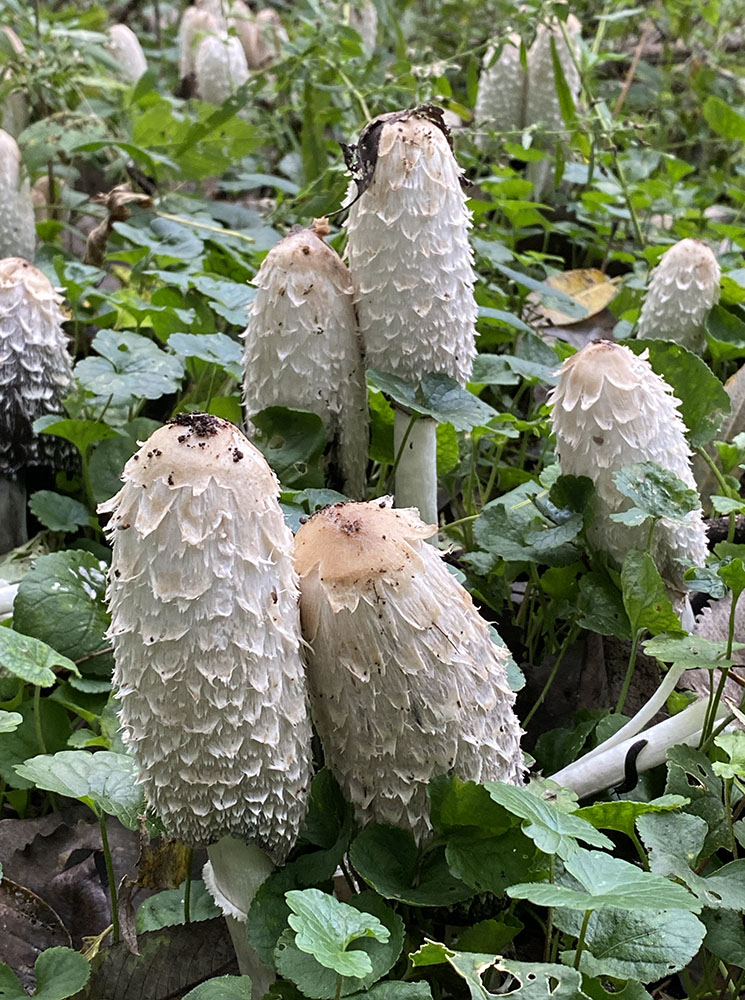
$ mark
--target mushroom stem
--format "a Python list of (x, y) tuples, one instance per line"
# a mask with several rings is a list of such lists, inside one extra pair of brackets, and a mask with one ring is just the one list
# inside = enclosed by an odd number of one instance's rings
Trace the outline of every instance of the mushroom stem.
[[(620, 783), (624, 779), (627, 755), (637, 741), (633, 736), (597, 755), (586, 755), (549, 777), (551, 781), (573, 790), (580, 799)], [(682, 744), (695, 747), (700, 740), (708, 704), (707, 699), (700, 699), (678, 714), (659, 723), (639, 736), (647, 743), (635, 759), (636, 773), (648, 770), (663, 762), (670, 747)], [(716, 715), (719, 719), (726, 714), (727, 710), (723, 705)]]
[(436, 455), (437, 457), (436, 421), (427, 417), (421, 417), (395, 405), (394, 440), (394, 454), (397, 460), (395, 475), (395, 505), (400, 508), (417, 507), (421, 519), (428, 524), (438, 524)]
[(28, 540), (26, 521), (26, 493), (25, 486), (16, 479), (11, 479), (0, 476), (0, 554), (5, 554)]
[(251, 903), (259, 888), (274, 869), (274, 864), (268, 855), (252, 844), (248, 844), (234, 837), (226, 836), (207, 848), (209, 861), (203, 872), (205, 883), (209, 891), (224, 914), (235, 950), (241, 974), (249, 976), (252, 982), (252, 996), (263, 997), (275, 978), (274, 972), (265, 965), (248, 942), (246, 920)]

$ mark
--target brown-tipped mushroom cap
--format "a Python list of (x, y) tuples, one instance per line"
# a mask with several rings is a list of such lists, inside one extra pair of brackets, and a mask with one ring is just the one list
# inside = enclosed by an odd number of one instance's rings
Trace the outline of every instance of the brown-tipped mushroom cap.
[(280, 863), (295, 841), (306, 808), (310, 777), (310, 730), (304, 672), (300, 656), (297, 578), (292, 566), (292, 539), (278, 504), (278, 483), (263, 457), (232, 424), (205, 414), (188, 414), (157, 430), (126, 464), (121, 491), (99, 509), (112, 514), (107, 530), (114, 545), (109, 589), (115, 662), (114, 680), (125, 741), (138, 760), (147, 798), (170, 834), (190, 844), (209, 844), (229, 835), (254, 843)]
[(301, 581), (301, 618), (308, 649), (308, 676), (313, 714), (328, 764), (353, 806), (360, 823), (377, 822), (405, 826), (421, 841), (429, 832), (427, 782), (437, 774), (454, 773), (463, 779), (520, 781), (523, 772), (519, 723), (513, 712), (514, 697), (506, 678), (507, 650), (491, 641), (489, 627), (433, 547), (423, 542), (435, 529), (422, 523), (413, 510), (392, 509), (385, 500), (331, 506), (315, 514), (296, 535), (296, 565)]

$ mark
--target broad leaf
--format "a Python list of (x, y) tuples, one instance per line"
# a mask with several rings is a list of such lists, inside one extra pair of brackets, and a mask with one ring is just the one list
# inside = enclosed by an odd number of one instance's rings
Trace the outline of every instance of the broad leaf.
[(224, 976), (209, 980), (184, 995), (183, 1000), (252, 1000), (252, 984), (249, 976)]
[(0, 664), (5, 670), (27, 682), (42, 687), (52, 687), (56, 680), (55, 668), (59, 670), (66, 670), (75, 675), (80, 676), (78, 669), (73, 661), (60, 654), (45, 643), (28, 635), (24, 635), (9, 628), (0, 628)]

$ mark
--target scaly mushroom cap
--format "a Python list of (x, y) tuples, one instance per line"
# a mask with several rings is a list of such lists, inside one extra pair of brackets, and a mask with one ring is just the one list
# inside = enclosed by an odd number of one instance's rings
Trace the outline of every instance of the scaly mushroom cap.
[(211, 104), (219, 105), (234, 93), (248, 78), (248, 66), (245, 54), (239, 37), (222, 34), (217, 35), (206, 34), (198, 44), (195, 62), (195, 71), (197, 91), (201, 99)]
[(499, 56), (495, 59), (496, 45), (489, 46), (484, 57), (479, 82), (475, 116), (479, 129), (479, 142), (483, 146), (488, 138), (482, 132), (489, 131), (508, 133), (522, 129), (524, 123), (525, 103), (527, 92), (527, 74), (520, 61), (521, 36), (514, 32), (503, 42)]
[[(621, 563), (630, 548), (645, 548), (649, 524), (634, 527), (614, 522), (608, 515), (628, 509), (632, 503), (617, 490), (613, 477), (622, 467), (644, 461), (654, 462), (674, 473), (692, 489), (696, 488), (691, 469), (690, 454), (677, 399), (665, 381), (653, 371), (645, 353), (637, 357), (626, 347), (603, 340), (592, 342), (563, 363), (558, 384), (548, 397), (553, 406), (552, 419), (562, 473), (588, 477), (594, 481), (596, 493), (594, 515), (589, 531), (592, 543)], [(691, 512), (683, 524), (661, 519), (654, 532), (652, 555), (662, 576), (675, 585), (682, 586), (682, 569), (676, 561), (703, 566), (709, 549), (701, 509)]]
[(147, 799), (170, 835), (190, 844), (209, 844), (228, 834), (252, 842), (281, 864), (294, 842), (305, 813), (311, 773), (309, 716), (300, 642), (297, 578), (292, 565), (292, 539), (278, 504), (278, 482), (262, 456), (231, 423), (205, 414), (184, 414), (155, 432), (125, 466), (121, 491), (98, 509), (112, 514), (107, 530), (114, 546), (109, 588), (115, 663), (114, 681), (125, 741), (137, 759)]
[(259, 290), (251, 308), (249, 323), (244, 335), (244, 405), (248, 419), (270, 405), (288, 406), (313, 411), (323, 420), (331, 441), (337, 442), (345, 490), (353, 496), (363, 496), (367, 461), (367, 402), (361, 346), (353, 300), (353, 289), (348, 270), (336, 253), (310, 228), (287, 236), (268, 253), (255, 279)]
[(719, 298), (720, 267), (712, 251), (701, 240), (685, 239), (674, 245), (663, 254), (651, 277), (640, 315), (637, 337), (644, 339), (664, 339), (676, 341), (696, 353), (702, 350), (705, 344), (704, 322), (708, 313)]
[(179, 61), (179, 75), (182, 80), (195, 73), (195, 66), (197, 50), (201, 41), (205, 35), (217, 35), (221, 29), (221, 20), (217, 18), (209, 11), (196, 6), (190, 6), (183, 12), (178, 31)]
[(19, 148), (14, 138), (0, 128), (0, 257), (23, 257), (31, 260), (34, 254), (36, 238), (34, 211), (29, 184), (22, 168)]
[(244, 36), (241, 37), (249, 66), (253, 69), (261, 69), (272, 63), (279, 56), (283, 42), (288, 41), (288, 36), (276, 11), (270, 8), (266, 8), (258, 11), (252, 24), (248, 25)]
[(473, 294), (474, 279), (473, 258), (467, 235), (471, 223), (460, 181), (462, 173), (450, 148), (447, 130), (435, 109), (384, 114), (367, 125), (361, 134), (358, 149), (360, 186), (364, 193), (351, 206), (348, 219), (348, 261), (354, 284), (359, 321), (368, 365), (416, 382), (429, 372), (443, 372), (464, 384), (470, 377), (475, 351), (475, 326), (477, 310)]
[[(0, 105), (0, 127), (13, 137), (17, 137), (28, 125), (29, 116), (27, 95), (24, 88), (19, 86), (19, 89), (13, 90), (5, 97)], [(14, 30), (8, 26), (2, 26), (0, 29), (12, 49), (15, 56), (21, 58), (25, 57), (26, 51), (22, 42)], [(4, 85), (13, 80), (14, 74), (13, 70), (10, 66), (6, 71), (0, 74), (0, 81)]]
[(135, 33), (125, 24), (117, 23), (110, 27), (108, 31), (110, 52), (118, 61), (124, 77), (134, 83), (147, 71), (147, 61), (141, 45)]
[(34, 421), (44, 415), (62, 412), (61, 401), (71, 389), (73, 380), (71, 361), (62, 324), (65, 318), (60, 306), (62, 300), (44, 274), (23, 258), (12, 257), (0, 260), (0, 475), (11, 475), (26, 465), (54, 465), (58, 456), (59, 440), (47, 435), (36, 436), (32, 427)]
[(386, 499), (363, 503), (336, 504), (317, 513), (297, 532), (295, 560), (301, 583), (301, 617), (304, 636), (308, 643), (308, 674), (313, 715), (328, 763), (362, 823), (377, 822), (408, 827), (420, 841), (429, 834), (427, 783), (434, 776), (451, 772), (463, 779), (520, 782), (523, 771), (519, 723), (513, 711), (515, 697), (506, 680), (508, 652), (491, 641), (488, 626), (434, 548), (423, 541), (437, 529), (422, 522), (413, 509), (392, 509)]

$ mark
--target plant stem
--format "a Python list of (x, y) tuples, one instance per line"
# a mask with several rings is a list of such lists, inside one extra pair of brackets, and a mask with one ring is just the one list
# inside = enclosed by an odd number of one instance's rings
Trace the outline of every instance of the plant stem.
[[(553, 908), (549, 906), (546, 929), (546, 935), (544, 947), (544, 954), (543, 961), (548, 962), (550, 958), (553, 929)], [(555, 879), (555, 855), (549, 855), (549, 882), (553, 883)]]
[(623, 710), (630, 686), (635, 666), (637, 656), (639, 640), (643, 630), (639, 630), (634, 637), (630, 654), (629, 661), (621, 690), (615, 710), (616, 714), (621, 714)]
[(574, 969), (579, 970), (581, 955), (585, 945), (585, 938), (589, 921), (593, 911), (591, 910), (584, 911), (585, 912), (577, 944), (577, 948), (573, 965)]
[(39, 746), (41, 754), (47, 754), (47, 749), (43, 735), (40, 710), (41, 698), (41, 688), (37, 685), (34, 690), (33, 707), (35, 732), (37, 744)]
[(190, 911), (191, 889), (192, 882), (191, 873), (193, 854), (193, 848), (189, 848), (186, 857), (186, 871), (184, 895), (184, 924), (190, 924), (191, 920)]
[(108, 837), (107, 830), (106, 816), (102, 811), (99, 815), (99, 822), (105, 863), (111, 899), (112, 929), (113, 943), (116, 944), (120, 938), (120, 931), (118, 909), (118, 896), (115, 875)]

